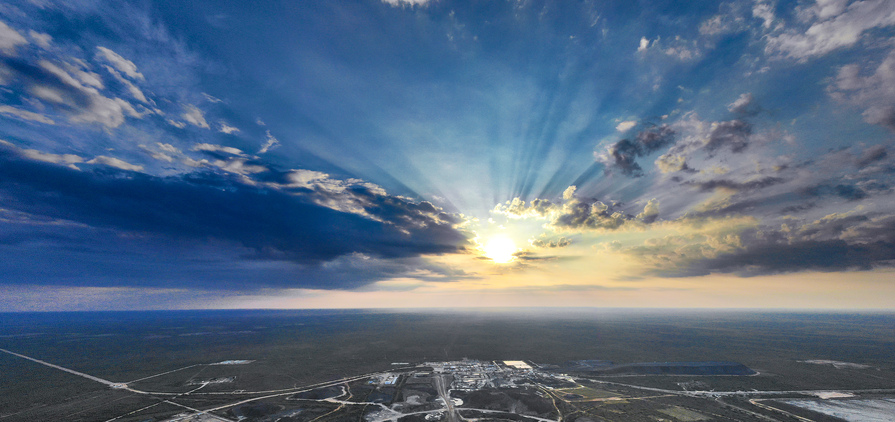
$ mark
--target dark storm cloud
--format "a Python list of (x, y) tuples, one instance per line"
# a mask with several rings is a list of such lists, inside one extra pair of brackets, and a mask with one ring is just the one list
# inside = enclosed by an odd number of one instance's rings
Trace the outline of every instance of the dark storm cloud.
[(749, 146), (749, 137), (752, 132), (752, 125), (746, 121), (737, 119), (714, 124), (709, 135), (708, 140), (704, 147), (708, 152), (714, 152), (722, 148), (729, 148), (732, 152), (736, 153), (744, 151)]
[(864, 151), (858, 159), (857, 158), (856, 164), (859, 168), (863, 168), (869, 165), (879, 161), (887, 157), (888, 155), (886, 148), (882, 145), (877, 145), (871, 147)]
[(808, 271), (835, 271), (864, 270), (895, 265), (895, 216), (835, 215), (804, 225), (800, 229), (776, 230), (754, 230), (741, 234), (742, 247), (732, 252), (719, 253), (716, 257), (699, 259), (676, 268), (658, 269), (657, 274), (668, 276), (683, 276), (706, 275), (712, 273), (733, 273), (743, 276), (753, 276)]
[(851, 201), (863, 199), (869, 196), (867, 192), (860, 188), (852, 185), (841, 184), (833, 185), (823, 184), (810, 187), (804, 192), (810, 196), (837, 196)]
[[(454, 228), (455, 218), (426, 203), (418, 204), (358, 187), (351, 194), (361, 198), (366, 214), (342, 212), (321, 205), (306, 197), (277, 189), (248, 185), (228, 176), (209, 172), (164, 178), (103, 167), (82, 171), (47, 163), (24, 159), (7, 150), (0, 150), (0, 196), (3, 208), (38, 217), (62, 220), (75, 224), (119, 233), (119, 239), (129, 236), (144, 236), (167, 238), (174, 242), (213, 240), (238, 245), (248, 251), (242, 255), (254, 260), (278, 260), (317, 269), (308, 271), (311, 279), (314, 273), (327, 273), (318, 267), (352, 257), (359, 259), (412, 259), (421, 255), (457, 252), (466, 242), (466, 236)], [(342, 288), (358, 283), (351, 277), (334, 277), (327, 286), (320, 276), (313, 284), (318, 287)], [(46, 226), (47, 235), (63, 236), (69, 228), (62, 226)], [(362, 265), (349, 272), (354, 276), (367, 270)], [(298, 276), (293, 287), (304, 286), (302, 278)]]
[(673, 143), (675, 136), (675, 131), (667, 125), (653, 127), (642, 131), (632, 139), (623, 139), (610, 146), (606, 154), (602, 156), (602, 160), (607, 166), (606, 171), (610, 173), (613, 169), (617, 169), (626, 175), (637, 177), (642, 176), (643, 171), (635, 158), (647, 155)]
[(745, 182), (739, 182), (727, 179), (719, 179), (702, 182), (690, 182), (686, 183), (697, 186), (701, 191), (706, 192), (721, 189), (736, 191), (736, 192), (755, 190), (786, 182), (784, 179), (777, 177), (766, 177), (761, 179)]
[(754, 245), (738, 253), (724, 254), (716, 258), (703, 260), (692, 265), (679, 275), (704, 275), (715, 272), (726, 273), (735, 273), (741, 276), (753, 276), (804, 271), (825, 271), (868, 270), (882, 266), (890, 266), (895, 258), (895, 244), (888, 242), (876, 242), (867, 244), (851, 243), (841, 240), (828, 240), (826, 241), (805, 241), (787, 244), (781, 243)]

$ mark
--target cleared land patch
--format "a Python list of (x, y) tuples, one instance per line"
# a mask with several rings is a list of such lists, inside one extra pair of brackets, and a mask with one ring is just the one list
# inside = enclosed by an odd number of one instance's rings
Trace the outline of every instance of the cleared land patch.
[(611, 392), (582, 386), (583, 387), (560, 389), (553, 390), (558, 394), (558, 396), (568, 401), (585, 401), (589, 400), (615, 397), (619, 394)]
[(666, 409), (657, 410), (679, 421), (686, 422), (709, 420), (710, 418), (707, 416), (697, 412), (677, 406)]

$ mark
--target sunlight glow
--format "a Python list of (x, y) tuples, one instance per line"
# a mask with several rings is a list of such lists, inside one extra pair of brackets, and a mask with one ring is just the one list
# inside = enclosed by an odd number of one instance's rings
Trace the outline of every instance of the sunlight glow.
[(486, 257), (497, 263), (508, 263), (514, 260), (514, 254), (517, 250), (515, 243), (510, 238), (503, 236), (496, 236), (490, 238), (484, 245), (482, 248)]

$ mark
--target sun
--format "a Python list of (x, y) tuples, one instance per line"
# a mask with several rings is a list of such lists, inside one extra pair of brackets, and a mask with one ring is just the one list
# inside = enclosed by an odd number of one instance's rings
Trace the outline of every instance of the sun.
[(509, 263), (515, 259), (514, 253), (516, 253), (517, 249), (515, 243), (509, 238), (505, 236), (496, 236), (490, 238), (482, 247), (485, 256), (496, 263)]

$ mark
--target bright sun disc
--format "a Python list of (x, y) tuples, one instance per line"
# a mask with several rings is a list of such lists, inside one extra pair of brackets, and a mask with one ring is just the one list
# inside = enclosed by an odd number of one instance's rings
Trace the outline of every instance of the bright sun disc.
[(515, 243), (507, 237), (500, 236), (498, 237), (494, 237), (488, 240), (483, 247), (484, 255), (496, 263), (507, 263), (513, 260), (516, 249)]

